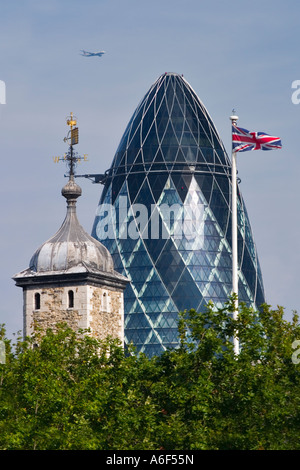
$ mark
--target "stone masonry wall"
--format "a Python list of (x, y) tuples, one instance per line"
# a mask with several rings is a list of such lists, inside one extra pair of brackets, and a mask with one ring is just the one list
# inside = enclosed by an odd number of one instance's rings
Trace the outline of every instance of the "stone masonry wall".
[[(68, 291), (73, 290), (75, 295), (75, 288), (71, 289), (70, 287), (53, 287), (55, 288), (39, 289), (30, 289), (27, 293), (25, 311), (25, 326), (26, 334), (32, 333), (35, 326), (44, 330), (48, 328), (55, 330), (55, 325), (58, 323), (67, 323), (72, 329), (77, 329), (82, 322), (82, 316), (78, 308), (68, 309)], [(36, 293), (40, 294), (41, 302), (40, 309), (35, 309), (35, 295)]]
[[(24, 336), (32, 334), (35, 327), (42, 328), (45, 332), (48, 327), (54, 330), (57, 323), (67, 323), (69, 327), (75, 330), (80, 328), (84, 329), (91, 328), (91, 335), (99, 339), (104, 339), (108, 336), (112, 336), (120, 339), (123, 344), (124, 338), (124, 318), (123, 293), (112, 288), (104, 287), (106, 288), (87, 285), (73, 286), (38, 288), (28, 288), (24, 294)], [(72, 290), (74, 294), (74, 304), (72, 308), (68, 307), (68, 290)], [(40, 294), (40, 309), (35, 309), (35, 293)]]
[(90, 306), (90, 326), (92, 331), (92, 335), (100, 339), (104, 339), (108, 336), (111, 336), (115, 338), (119, 338), (123, 344), (124, 338), (124, 320), (123, 297), (123, 293), (121, 292), (106, 288), (90, 287), (91, 291)]

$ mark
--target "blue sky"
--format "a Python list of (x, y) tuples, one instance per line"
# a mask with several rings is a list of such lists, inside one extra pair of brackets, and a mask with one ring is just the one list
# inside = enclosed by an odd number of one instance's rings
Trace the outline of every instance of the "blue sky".
[[(298, 277), (299, 256), (298, 241), (300, 229), (299, 212), (299, 149), (300, 106), (292, 103), (292, 82), (300, 78), (298, 40), (300, 5), (296, 0), (279, 1), (203, 0), (88, 0), (84, 2), (76, 0), (15, 0), (1, 5), (0, 32), (0, 79), (6, 82), (6, 105), (0, 105), (0, 142), (1, 164), (0, 200), (1, 220), (1, 265), (0, 278), (1, 300), (0, 323), (5, 323), (9, 334), (22, 330), (22, 292), (11, 279), (14, 274), (26, 268), (34, 251), (60, 228), (65, 212), (65, 202), (59, 193), (66, 180), (64, 163), (53, 164), (53, 156), (63, 155), (67, 147), (63, 140), (67, 132), (65, 117), (72, 111), (77, 116), (80, 134), (79, 154), (87, 153), (89, 161), (81, 165), (77, 172), (100, 173), (108, 169), (126, 126), (135, 108), (154, 81), (164, 72), (182, 73), (207, 108), (229, 153), (231, 136), (229, 116), (233, 107), (239, 116), (239, 125), (250, 130), (267, 132), (282, 138), (283, 150), (268, 152), (248, 152), (238, 156), (240, 186), (248, 211), (260, 259), (268, 304), (285, 306), (286, 318), (291, 320), (292, 310), (299, 310)], [(78, 202), (78, 214), (81, 223), (90, 233), (102, 187), (83, 179), (79, 181), (84, 194)], [(102, 58), (85, 58), (80, 55), (80, 49), (107, 51)]]

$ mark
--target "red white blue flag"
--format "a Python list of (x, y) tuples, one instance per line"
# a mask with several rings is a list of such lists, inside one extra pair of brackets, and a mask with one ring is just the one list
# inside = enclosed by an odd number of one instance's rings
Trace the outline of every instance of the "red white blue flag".
[(281, 139), (278, 137), (271, 136), (262, 132), (249, 132), (247, 129), (239, 128), (233, 124), (232, 129), (232, 148), (233, 152), (240, 152), (252, 150), (269, 150), (278, 149), (282, 148)]

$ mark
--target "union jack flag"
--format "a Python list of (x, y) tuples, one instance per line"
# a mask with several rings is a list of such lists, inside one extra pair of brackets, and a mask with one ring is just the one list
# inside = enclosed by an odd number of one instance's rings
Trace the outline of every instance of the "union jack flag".
[(232, 148), (233, 152), (240, 152), (252, 150), (267, 150), (278, 149), (282, 148), (281, 139), (278, 137), (271, 136), (262, 132), (249, 132), (247, 129), (239, 128), (233, 124), (232, 129)]

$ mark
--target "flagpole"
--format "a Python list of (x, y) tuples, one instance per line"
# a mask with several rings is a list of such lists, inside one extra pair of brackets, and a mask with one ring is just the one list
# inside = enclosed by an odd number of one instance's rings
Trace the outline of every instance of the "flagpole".
[[(237, 221), (237, 173), (236, 156), (236, 152), (232, 152), (232, 167), (231, 171), (232, 189), (232, 293), (237, 295), (234, 301), (234, 306), (233, 319), (236, 320), (238, 315), (238, 241), (237, 230), (238, 226)], [(233, 342), (235, 355), (239, 354), (239, 339), (234, 335)], [(233, 109), (233, 115), (230, 116), (231, 122), (235, 125), (239, 117), (235, 115)]]

